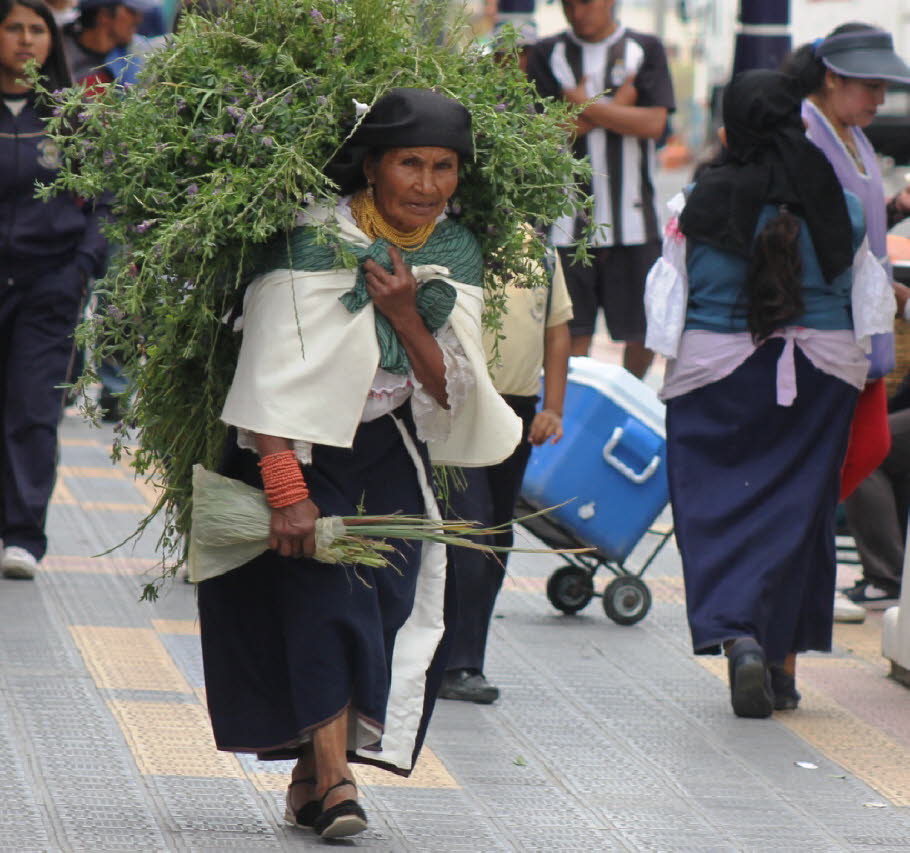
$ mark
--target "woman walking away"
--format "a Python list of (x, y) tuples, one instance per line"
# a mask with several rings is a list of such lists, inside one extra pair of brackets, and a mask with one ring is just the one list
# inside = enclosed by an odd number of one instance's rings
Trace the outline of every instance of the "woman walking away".
[[(869, 367), (864, 350), (871, 334), (889, 329), (895, 301), (888, 280), (868, 252), (861, 204), (843, 190), (826, 157), (804, 135), (797, 81), (778, 72), (759, 70), (736, 75), (725, 93), (723, 104), (725, 159), (704, 172), (690, 192), (677, 222), (669, 223), (664, 255), (649, 277), (649, 337), (670, 359), (662, 395), (667, 402), (668, 475), (678, 543), (682, 555), (690, 629), (696, 654), (727, 652), (732, 708), (739, 717), (761, 717), (796, 706), (795, 659), (798, 651), (830, 651), (835, 573), (834, 522), (840, 474), (856, 400)], [(662, 313), (654, 306), (677, 305)], [(659, 296), (673, 291), (676, 301)]]
[[(263, 489), (272, 508), (271, 550), (242, 567), (199, 584), (198, 596), (208, 702), (218, 748), (257, 754), (262, 759), (296, 759), (287, 797), (287, 820), (329, 838), (353, 835), (367, 827), (348, 762), (369, 763), (407, 775), (416, 761), (443, 674), (447, 553), (441, 544), (394, 542), (393, 568), (343, 567), (312, 561), (315, 519), (320, 515), (386, 515), (397, 512), (439, 518), (431, 487), (429, 456), (447, 464), (490, 465), (509, 457), (519, 439), (522, 425), (490, 383), (481, 341), (482, 259), (476, 239), (444, 213), (459, 181), (459, 163), (473, 155), (470, 113), (459, 102), (425, 89), (394, 89), (372, 105), (331, 174), (346, 193), (333, 208), (311, 206), (300, 213), (298, 228), (278, 240), (270, 271), (254, 280), (244, 299), (242, 348), (222, 418), (233, 426), (221, 472)], [(338, 243), (320, 241), (316, 223), (332, 224)]]
[(29, 61), (37, 63), (43, 85), (52, 91), (70, 85), (59, 34), (51, 12), (41, 0), (0, 0), (0, 233), (0, 384), (0, 535), (4, 545), (0, 566), (4, 578), (31, 579), (46, 550), (45, 520), (56, 473), (57, 431), (64, 398), (60, 385), (66, 382), (73, 349), (72, 335), (78, 319), (88, 279), (102, 271), (107, 247), (98, 225), (107, 208), (63, 193), (44, 200), (35, 199), (35, 186), (53, 182), (62, 163), (57, 145), (46, 136), (44, 120), (51, 114), (47, 104), (22, 77)]

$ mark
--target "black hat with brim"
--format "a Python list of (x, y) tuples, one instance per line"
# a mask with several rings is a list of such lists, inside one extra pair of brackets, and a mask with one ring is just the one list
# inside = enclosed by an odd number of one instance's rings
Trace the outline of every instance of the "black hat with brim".
[(844, 77), (872, 79), (881, 79), (892, 83), (910, 86), (910, 68), (894, 51), (892, 38), (889, 33), (877, 30), (862, 30), (833, 35), (826, 38), (816, 47), (815, 54), (827, 68)]
[(365, 155), (372, 150), (405, 147), (440, 147), (454, 150), (464, 159), (473, 160), (474, 150), (470, 112), (457, 100), (428, 89), (394, 88), (378, 99), (364, 116), (355, 131), (326, 169), (327, 175), (346, 193), (364, 183), (362, 164)]

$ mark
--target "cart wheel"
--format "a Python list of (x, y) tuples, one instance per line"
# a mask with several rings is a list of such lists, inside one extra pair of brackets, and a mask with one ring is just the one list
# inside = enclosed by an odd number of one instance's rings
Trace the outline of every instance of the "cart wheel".
[(570, 565), (566, 565), (555, 571), (548, 580), (546, 590), (548, 599), (554, 607), (567, 614), (574, 614), (587, 606), (593, 596), (593, 579), (591, 573), (585, 569)]
[(632, 625), (643, 619), (651, 607), (651, 595), (645, 583), (636, 576), (622, 576), (616, 578), (609, 583), (603, 592), (602, 601), (604, 612), (614, 622), (621, 625)]

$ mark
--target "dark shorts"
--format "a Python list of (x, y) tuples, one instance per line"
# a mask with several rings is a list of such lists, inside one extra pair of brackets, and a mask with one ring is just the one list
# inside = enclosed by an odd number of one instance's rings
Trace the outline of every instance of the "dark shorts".
[(607, 327), (611, 338), (618, 341), (644, 341), (646, 327), (644, 304), (644, 291), (647, 274), (661, 254), (661, 243), (657, 241), (639, 245), (589, 248), (592, 265), (572, 264), (574, 249), (558, 248), (572, 302), (574, 316), (569, 325), (572, 336), (588, 336), (593, 335), (598, 309), (603, 309)]

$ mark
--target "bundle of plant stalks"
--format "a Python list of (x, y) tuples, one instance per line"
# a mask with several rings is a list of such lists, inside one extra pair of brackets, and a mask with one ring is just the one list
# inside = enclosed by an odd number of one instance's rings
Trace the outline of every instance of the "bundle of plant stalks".
[[(542, 105), (519, 70), (508, 38), (501, 46), (505, 59), (473, 45), (449, 19), (450, 3), (439, 0), (235, 0), (214, 20), (188, 13), (168, 46), (148, 56), (139, 84), (124, 91), (112, 86), (89, 98), (79, 89), (51, 93), (56, 115), (47, 129), (63, 150), (64, 166), (50, 192), (71, 192), (87, 198), (112, 193), (116, 218), (105, 230), (116, 252), (106, 276), (96, 284), (106, 308), (81, 328), (77, 338), (94, 352), (96, 362), (108, 357), (120, 362), (131, 385), (124, 397), (125, 416), (115, 433), (114, 456), (119, 459), (127, 440), (136, 445), (131, 462), (140, 477), (155, 474), (162, 496), (137, 533), (160, 513), (164, 517), (159, 549), (167, 577), (185, 560), (184, 536), (189, 528), (192, 465), (215, 466), (226, 434), (219, 417), (233, 372), (240, 341), (225, 320), (238, 307), (245, 286), (272, 241), (285, 239), (300, 208), (310, 202), (335, 203), (336, 189), (323, 170), (357, 125), (355, 102), (371, 105), (392, 87), (431, 87), (466, 104), (473, 117), (476, 160), (465, 164), (451, 211), (478, 237), (487, 263), (485, 328), (499, 330), (505, 283), (517, 275), (535, 284), (527, 259), (541, 259), (544, 249), (538, 240), (527, 243), (523, 223), (546, 224), (581, 203), (570, 192), (588, 168), (573, 157), (566, 137), (574, 108), (554, 100)], [(83, 387), (97, 380), (91, 367), (82, 378)]]
[[(262, 491), (239, 481), (219, 475), (196, 464), (193, 471), (193, 499), (192, 522), (189, 540), (188, 574), (191, 581), (199, 582), (221, 575), (250, 561), (269, 548), (271, 511)], [(390, 556), (397, 548), (389, 540), (412, 542), (432, 542), (494, 553), (501, 552), (552, 553), (551, 549), (508, 548), (484, 543), (483, 539), (502, 532), (502, 527), (483, 527), (471, 521), (434, 519), (421, 516), (399, 514), (375, 516), (361, 514), (350, 516), (329, 516), (316, 519), (314, 559), (320, 562), (377, 568), (395, 568)], [(591, 549), (561, 549), (556, 553), (577, 553), (592, 550)]]

